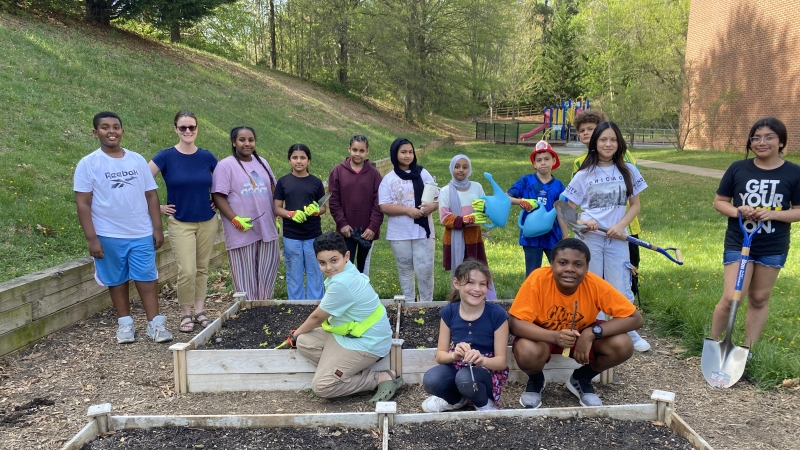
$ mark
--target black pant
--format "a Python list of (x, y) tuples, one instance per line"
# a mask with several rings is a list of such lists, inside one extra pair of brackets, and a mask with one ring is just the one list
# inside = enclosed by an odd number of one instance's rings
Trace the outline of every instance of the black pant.
[[(640, 260), (640, 246), (629, 242), (630, 263), (637, 269), (637, 273), (631, 275), (631, 287), (633, 295), (638, 295), (639, 289), (639, 282), (638, 272)], [(638, 239), (638, 234), (630, 236)]]
[(364, 271), (366, 260), (370, 250), (370, 248), (364, 247), (358, 244), (354, 239), (345, 237), (343, 236), (348, 250), (350, 253), (350, 261), (355, 264), (359, 272), (363, 273)]

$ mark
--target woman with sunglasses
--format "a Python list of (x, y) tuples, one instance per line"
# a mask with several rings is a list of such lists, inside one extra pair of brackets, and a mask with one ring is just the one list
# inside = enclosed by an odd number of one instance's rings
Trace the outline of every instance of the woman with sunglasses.
[[(780, 271), (787, 259), (790, 242), (791, 223), (800, 221), (800, 166), (781, 159), (787, 143), (787, 129), (780, 120), (771, 117), (758, 120), (751, 128), (746, 145), (745, 159), (733, 162), (722, 177), (714, 201), (714, 208), (727, 218), (723, 257), (724, 273), (723, 294), (713, 313), (711, 337), (718, 341), (726, 327), (735, 288), (744, 236), (739, 226), (738, 218), (741, 214), (746, 229), (751, 233), (761, 221), (762, 227), (753, 238), (741, 292), (747, 297), (747, 309), (744, 346), (751, 348), (758, 339), (767, 321), (770, 296)], [(750, 150), (756, 155), (748, 159)]]
[[(161, 213), (167, 216), (169, 240), (178, 265), (177, 292), (181, 313), (179, 330), (184, 333), (194, 332), (195, 322), (204, 328), (212, 322), (204, 312), (209, 263), (218, 227), (218, 223), (211, 197), (212, 174), (217, 164), (217, 159), (212, 153), (196, 146), (197, 120), (194, 114), (189, 111), (179, 111), (174, 118), (174, 129), (180, 140), (177, 144), (156, 154), (149, 166), (153, 176), (161, 172), (167, 189), (167, 204), (160, 206)], [(192, 306), (195, 312), (192, 316)]]

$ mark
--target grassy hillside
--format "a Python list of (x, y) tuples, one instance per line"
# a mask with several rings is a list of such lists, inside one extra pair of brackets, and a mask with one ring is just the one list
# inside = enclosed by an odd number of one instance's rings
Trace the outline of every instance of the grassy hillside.
[[(78, 159), (99, 147), (91, 132), (91, 120), (96, 111), (111, 110), (121, 115), (125, 131), (122, 145), (150, 159), (159, 150), (178, 143), (171, 124), (176, 111), (190, 108), (199, 118), (198, 144), (221, 158), (230, 154), (229, 132), (235, 125), (249, 125), (257, 131), (259, 154), (265, 157), (279, 176), (289, 172), (285, 154), (291, 144), (303, 141), (312, 149), (311, 172), (326, 177), (331, 167), (345, 156), (349, 138), (354, 134), (366, 134), (371, 140), (371, 159), (387, 158), (389, 143), (400, 134), (419, 144), (429, 141), (432, 136), (371, 108), (292, 77), (264, 69), (243, 66), (187, 48), (169, 46), (117, 30), (66, 27), (0, 14), (0, 105), (0, 179), (0, 281), (87, 255), (73, 200), (72, 175)], [(163, 201), (166, 191), (159, 189)]]

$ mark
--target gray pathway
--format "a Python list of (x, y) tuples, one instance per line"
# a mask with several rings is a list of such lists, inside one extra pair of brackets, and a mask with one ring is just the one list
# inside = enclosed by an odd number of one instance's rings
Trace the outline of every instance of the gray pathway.
[[(643, 167), (679, 172), (683, 173), (720, 179), (725, 174), (723, 170), (703, 168), (692, 166), (638, 159), (637, 157), (637, 165)], [(554, 147), (556, 153), (573, 156), (581, 156), (586, 150), (562, 147)]]

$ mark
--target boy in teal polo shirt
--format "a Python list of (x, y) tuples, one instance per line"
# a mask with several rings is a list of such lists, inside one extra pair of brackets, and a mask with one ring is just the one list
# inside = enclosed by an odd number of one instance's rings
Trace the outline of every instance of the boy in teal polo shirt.
[(384, 308), (371, 285), (367, 276), (359, 272), (349, 259), (349, 252), (342, 236), (334, 232), (328, 232), (315, 239), (314, 248), (319, 265), (326, 278), (324, 282), (326, 292), (318, 307), (290, 337), (299, 352), (317, 366), (311, 388), (318, 397), (333, 398), (378, 389), (370, 402), (387, 401), (393, 397), (397, 388), (402, 384), (402, 377), (396, 377), (393, 371), (376, 372), (368, 368), (390, 353), (391, 345), (391, 327)]

